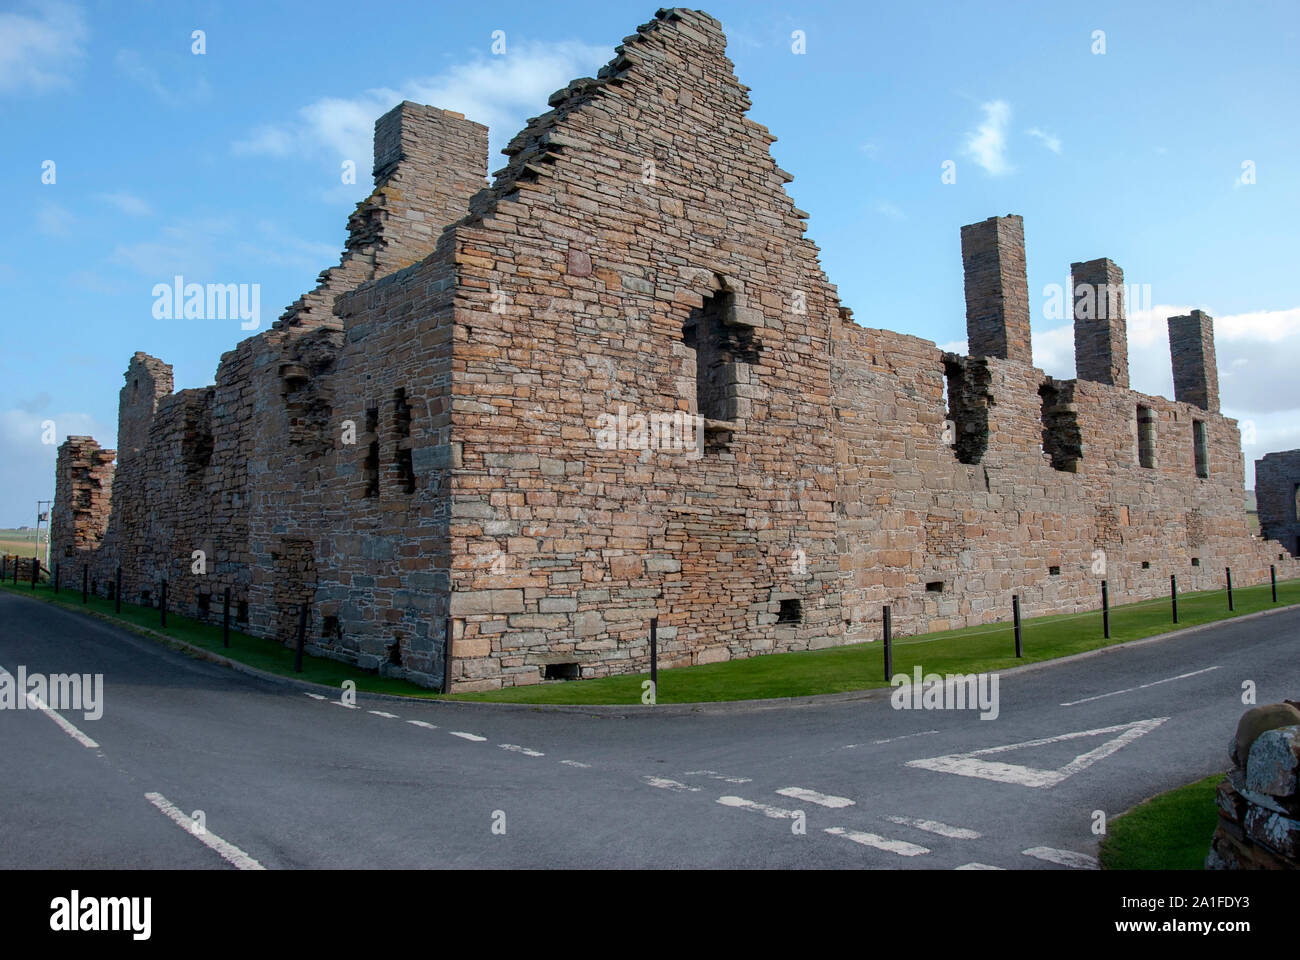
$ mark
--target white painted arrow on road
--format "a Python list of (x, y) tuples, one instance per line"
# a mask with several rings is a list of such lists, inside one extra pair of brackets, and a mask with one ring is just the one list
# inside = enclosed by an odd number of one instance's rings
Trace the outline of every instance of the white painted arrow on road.
[[(1052, 787), (1110, 755), (1167, 721), (1167, 716), (994, 747), (963, 753), (909, 761), (906, 766), (1031, 787)], [(1057, 769), (1045, 769), (981, 759), (983, 757), (1014, 750), (1109, 734), (1120, 734)]]

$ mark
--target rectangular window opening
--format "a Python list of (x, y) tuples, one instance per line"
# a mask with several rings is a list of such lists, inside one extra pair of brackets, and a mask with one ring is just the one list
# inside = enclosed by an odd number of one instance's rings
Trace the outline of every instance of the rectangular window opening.
[(802, 607), (800, 599), (785, 599), (780, 601), (780, 607), (778, 615), (778, 623), (800, 623), (802, 620)]
[(926, 592), (941, 593), (944, 591), (944, 581), (932, 581), (926, 583)]
[(1138, 404), (1137, 410), (1138, 444), (1138, 458), (1140, 467), (1148, 469), (1154, 468), (1155, 452), (1155, 418), (1152, 408)]
[(1142, 561), (1141, 568), (1145, 570), (1150, 568), (1150, 561)]
[(415, 489), (411, 443), (411, 407), (406, 397), (405, 388), (397, 388), (394, 393), (394, 429), (396, 444), (395, 462), (402, 491), (408, 494), (414, 493)]
[(557, 663), (545, 664), (543, 680), (575, 680), (580, 679), (579, 663), (574, 662), (570, 663)]
[(1200, 557), (1191, 557), (1191, 565), (1194, 567), (1200, 567)]
[(1060, 566), (1049, 566), (1049, 576), (1059, 576), (1061, 571)]
[(1198, 478), (1209, 478), (1208, 457), (1208, 447), (1204, 421), (1193, 420), (1195, 471)]
[(364, 476), (365, 482), (364, 497), (369, 498), (377, 497), (379, 493), (379, 443), (377, 434), (378, 428), (378, 408), (371, 408), (366, 411), (366, 432), (368, 439), (367, 453), (364, 464)]

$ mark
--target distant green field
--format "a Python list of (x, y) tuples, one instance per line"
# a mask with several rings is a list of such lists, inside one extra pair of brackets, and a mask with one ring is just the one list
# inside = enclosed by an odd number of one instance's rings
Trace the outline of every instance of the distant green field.
[[(0, 553), (8, 555), (32, 556), (36, 545), (35, 530), (0, 529)], [(40, 555), (43, 563), (45, 555), (45, 542), (48, 532), (43, 526), (41, 532)]]

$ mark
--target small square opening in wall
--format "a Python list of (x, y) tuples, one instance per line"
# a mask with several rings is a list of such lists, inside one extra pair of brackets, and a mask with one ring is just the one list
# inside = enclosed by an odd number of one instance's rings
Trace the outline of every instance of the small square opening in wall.
[(148, 607), (152, 605), (151, 600), (151, 591), (147, 589), (142, 589), (140, 596), (140, 605)]
[(236, 619), (239, 622), (247, 622), (249, 618), (248, 602), (244, 600), (238, 601)]
[(579, 663), (553, 663), (545, 665), (543, 680), (575, 680), (580, 678)]
[(778, 623), (800, 623), (802, 620), (802, 607), (800, 599), (786, 599), (780, 601), (780, 607), (778, 615)]
[(1142, 561), (1141, 568), (1145, 570), (1150, 569), (1150, 561)]
[(205, 616), (209, 613), (211, 596), (210, 594), (202, 593), (197, 595), (197, 608), (200, 615)]
[(926, 583), (926, 592), (941, 593), (944, 589), (944, 581), (932, 581)]
[(1192, 557), (1191, 560), (1191, 565), (1195, 567), (1200, 567), (1200, 557)]
[(322, 631), (322, 638), (329, 639), (341, 639), (341, 633), (339, 620), (337, 616), (326, 616), (323, 618)]
[(1049, 566), (1049, 576), (1059, 576), (1061, 570), (1060, 566)]

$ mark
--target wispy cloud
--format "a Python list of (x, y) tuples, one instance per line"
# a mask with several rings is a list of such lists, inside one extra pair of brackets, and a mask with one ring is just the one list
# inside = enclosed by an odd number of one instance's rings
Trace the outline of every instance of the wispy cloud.
[(410, 79), (396, 88), (371, 89), (354, 97), (323, 97), (300, 108), (294, 120), (259, 126), (231, 146), (235, 154), (280, 157), (299, 154), (356, 162), (359, 171), (368, 168), (375, 119), (405, 99), (464, 113), (469, 119), (489, 126), (491, 151), (494, 155), (521, 128), (528, 117), (545, 112), (548, 95), (578, 76), (593, 75), (613, 55), (610, 49), (576, 42), (542, 43), (525, 41), (512, 44), (505, 55), (476, 54), (470, 61), (452, 66), (432, 77)]
[[(209, 85), (205, 77), (199, 76), (188, 89), (176, 89), (163, 83), (158, 70), (146, 63), (137, 51), (126, 49), (118, 51), (115, 58), (115, 65), (119, 71), (135, 83), (149, 91), (161, 102), (169, 106), (178, 106), (192, 103), (206, 99), (210, 92)], [(202, 57), (195, 57), (194, 60), (202, 60)]]
[(968, 133), (961, 152), (992, 176), (1006, 175), (1014, 169), (1007, 159), (1007, 136), (1011, 115), (1011, 106), (1003, 100), (995, 100), (979, 105), (984, 118), (974, 131)]
[(906, 219), (905, 213), (896, 205), (887, 201), (882, 201), (876, 204), (876, 211), (883, 216), (893, 220), (900, 221)]
[(64, 236), (68, 235), (75, 220), (74, 216), (67, 208), (55, 203), (43, 203), (36, 213), (36, 225), (39, 232), (48, 236)]
[(136, 195), (126, 192), (96, 194), (97, 198), (127, 215), (143, 217), (151, 215), (152, 209), (146, 201)]
[(1040, 140), (1045, 148), (1054, 153), (1058, 154), (1062, 154), (1062, 142), (1059, 137), (1046, 132), (1037, 127), (1031, 127), (1025, 133)]
[(72, 4), (57, 2), (33, 4), (31, 13), (7, 12), (0, 13), (0, 93), (11, 93), (26, 90), (40, 92), (71, 86), (71, 67), (84, 57), (89, 32), (82, 11)]

